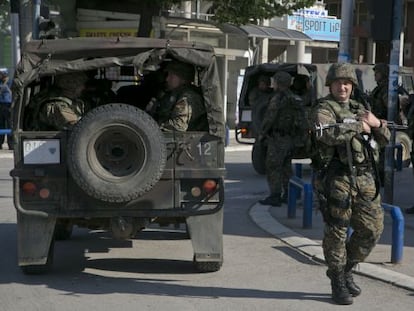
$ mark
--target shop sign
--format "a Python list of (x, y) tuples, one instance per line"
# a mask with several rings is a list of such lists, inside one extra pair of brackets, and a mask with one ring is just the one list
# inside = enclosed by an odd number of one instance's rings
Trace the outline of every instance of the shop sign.
[(295, 16), (288, 16), (288, 29), (298, 30), (304, 33), (310, 37), (314, 40), (325, 41), (331, 41), (340, 42), (341, 19), (325, 18), (311, 18), (303, 16), (293, 15)]

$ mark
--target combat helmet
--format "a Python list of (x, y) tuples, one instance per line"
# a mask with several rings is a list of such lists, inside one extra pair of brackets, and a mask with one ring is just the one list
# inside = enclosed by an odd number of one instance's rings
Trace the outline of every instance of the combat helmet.
[(377, 63), (373, 68), (374, 72), (378, 72), (382, 74), (383, 77), (388, 77), (389, 73), (389, 68), (388, 64), (382, 63)]
[(343, 79), (350, 80), (354, 85), (358, 85), (358, 82), (355, 70), (349, 63), (336, 63), (331, 65), (328, 71), (326, 78), (325, 84), (326, 86), (330, 86), (332, 82), (338, 79)]
[(283, 71), (279, 71), (275, 73), (272, 78), (278, 85), (288, 87), (291, 85), (292, 81), (292, 76), (288, 73)]
[(187, 81), (192, 81), (194, 80), (195, 70), (193, 65), (187, 63), (175, 61), (173, 61), (167, 65), (165, 70), (174, 74)]

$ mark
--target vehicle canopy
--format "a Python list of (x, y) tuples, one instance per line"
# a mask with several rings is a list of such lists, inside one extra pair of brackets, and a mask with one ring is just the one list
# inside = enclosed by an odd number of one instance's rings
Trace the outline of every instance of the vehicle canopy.
[(244, 80), (241, 91), (239, 99), (239, 106), (242, 107), (247, 106), (251, 106), (251, 103), (248, 102), (248, 95), (251, 89), (257, 84), (257, 80), (260, 76), (265, 75), (271, 77), (278, 71), (284, 71), (289, 73), (293, 76), (300, 75), (304, 75), (309, 76), (311, 81), (315, 80), (317, 76), (317, 66), (310, 64), (288, 63), (264, 63), (262, 64), (250, 66), (245, 69)]
[[(22, 57), (15, 74), (13, 84), (13, 107), (22, 102), (25, 87), (34, 81), (43, 77), (81, 71), (87, 71), (105, 67), (120, 66), (134, 66), (140, 74), (160, 69), (163, 62), (171, 58), (191, 64), (198, 68), (199, 83), (206, 107), (210, 134), (219, 137), (225, 137), (222, 99), (218, 72), (213, 48), (209, 45), (190, 42), (161, 39), (130, 37), (119, 37), (117, 38), (74, 38), (50, 40), (35, 40), (25, 43), (22, 50)], [(21, 120), (16, 119), (14, 127), (19, 127)]]

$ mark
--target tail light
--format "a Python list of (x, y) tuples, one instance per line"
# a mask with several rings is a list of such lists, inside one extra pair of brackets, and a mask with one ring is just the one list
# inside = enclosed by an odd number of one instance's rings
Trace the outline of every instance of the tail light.
[(214, 192), (217, 188), (217, 182), (214, 180), (209, 179), (204, 182), (202, 187), (204, 192), (207, 194), (210, 194)]

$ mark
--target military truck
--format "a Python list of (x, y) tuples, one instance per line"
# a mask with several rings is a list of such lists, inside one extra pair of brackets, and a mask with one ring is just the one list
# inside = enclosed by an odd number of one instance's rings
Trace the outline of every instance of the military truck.
[[(264, 75), (271, 77), (276, 71), (285, 71), (291, 74), (293, 79), (299, 75), (305, 75), (309, 77), (310, 83), (310, 88), (307, 99), (313, 102), (317, 99), (328, 95), (329, 89), (325, 85), (325, 81), (326, 75), (331, 64), (309, 64), (287, 63), (266, 63), (257, 65), (246, 67), (238, 103), (238, 120), (236, 121), (235, 136), (237, 142), (243, 144), (253, 144), (251, 157), (253, 167), (258, 174), (265, 174), (264, 147), (256, 141), (257, 135), (257, 129), (260, 128), (260, 124), (254, 124), (253, 117), (253, 103), (249, 103), (249, 94), (256, 85), (257, 79)], [(400, 91), (399, 98), (400, 105), (398, 113), (398, 120), (397, 124), (404, 127), (405, 119), (409, 109), (409, 100), (414, 92), (414, 73), (412, 68), (404, 67), (400, 67), (399, 76)], [(354, 94), (368, 106), (368, 96), (376, 85), (373, 69), (374, 65), (354, 64), (359, 83), (359, 86)], [(396, 143), (401, 144), (403, 165), (406, 167), (410, 165), (410, 154), (412, 146), (412, 141), (404, 128), (400, 128), (396, 130)], [(294, 159), (305, 159), (307, 154), (299, 153), (294, 156)]]
[[(14, 203), (17, 213), (18, 264), (25, 274), (45, 273), (52, 268), (54, 241), (71, 238), (73, 226), (110, 231), (115, 238), (129, 239), (148, 226), (184, 225), (193, 246), (193, 262), (198, 272), (213, 272), (219, 270), (223, 262), (223, 215), (225, 167), (224, 162), (225, 127), (221, 91), (214, 51), (211, 46), (199, 43), (147, 38), (120, 37), (116, 38), (79, 38), (29, 41), (22, 48), (22, 60), (18, 65), (13, 83), (13, 110), (14, 168), (10, 171), (13, 181)], [(206, 109), (209, 127), (207, 131), (193, 132), (161, 131), (157, 122), (145, 110), (147, 102), (163, 89), (164, 65), (173, 60), (182, 61), (194, 66), (195, 76), (194, 85), (202, 95)], [(33, 107), (36, 94), (50, 87), (58, 75), (85, 71), (93, 81), (92, 85), (109, 86), (113, 97), (104, 96), (103, 101), (95, 100), (91, 109), (72, 127), (66, 127), (62, 130), (37, 130), (38, 114), (42, 107)], [(96, 87), (90, 99), (102, 97), (103, 87)]]

